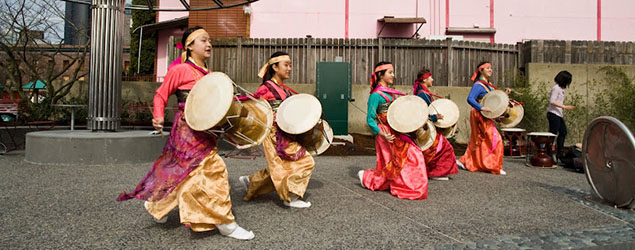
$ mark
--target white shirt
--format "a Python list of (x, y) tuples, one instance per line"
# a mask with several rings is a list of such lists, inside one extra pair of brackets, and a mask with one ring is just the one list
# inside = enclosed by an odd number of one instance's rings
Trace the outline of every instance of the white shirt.
[(554, 106), (552, 103), (558, 103), (564, 105), (564, 89), (563, 89), (557, 84), (555, 84), (551, 89), (549, 103), (550, 101), (549, 106), (546, 112), (550, 112), (558, 116), (563, 117), (563, 112), (562, 108)]

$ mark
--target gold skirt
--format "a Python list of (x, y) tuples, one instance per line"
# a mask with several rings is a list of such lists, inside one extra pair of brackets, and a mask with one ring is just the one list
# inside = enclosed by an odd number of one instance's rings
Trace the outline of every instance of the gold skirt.
[(194, 170), (180, 183), (178, 187), (165, 198), (156, 202), (148, 202), (147, 210), (154, 217), (158, 219), (162, 218), (177, 206), (179, 207), (180, 222), (183, 224), (188, 224), (193, 231), (197, 232), (214, 230), (216, 224), (226, 224), (234, 222), (235, 218), (231, 211), (230, 188), (226, 166), (222, 159), (217, 153), (217, 149), (213, 149), (201, 162), (198, 167)]
[[(279, 198), (290, 203), (290, 193), (303, 197), (307, 187), (314, 168), (314, 161), (312, 157), (308, 152), (301, 158), (295, 161), (287, 161), (282, 159), (277, 155), (276, 148), (276, 133), (277, 127), (273, 126), (269, 134), (267, 139), (264, 140), (263, 145), (265, 156), (267, 163), (267, 167), (249, 176), (250, 184), (245, 200), (247, 201), (254, 197), (274, 191), (277, 191)], [(290, 142), (288, 146), (284, 151), (291, 155), (301, 149), (301, 145), (296, 142)]]

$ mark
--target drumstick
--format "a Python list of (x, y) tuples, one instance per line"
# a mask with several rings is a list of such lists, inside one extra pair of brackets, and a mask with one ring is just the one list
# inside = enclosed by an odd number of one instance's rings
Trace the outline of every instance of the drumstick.
[[(155, 118), (153, 113), (152, 112), (153, 111), (152, 107), (148, 102), (147, 105), (148, 109), (151, 111), (153, 118), (153, 119)], [(163, 138), (164, 134), (163, 136), (163, 130), (162, 132), (163, 126), (164, 125), (159, 125), (160, 129), (161, 130), (158, 130), (162, 138)]]
[[(350, 104), (356, 108), (361, 112), (364, 114), (368, 114), (364, 110), (358, 107), (350, 101), (349, 102)], [(376, 119), (380, 124), (386, 126), (380, 119)], [(385, 132), (390, 135), (389, 131), (385, 131), (381, 128), (384, 126), (380, 127), (380, 131), (381, 130)], [(375, 115), (376, 118), (377, 116), (376, 110), (373, 110), (373, 111)]]
[(433, 106), (433, 108), (436, 112), (436, 114), (439, 114), (439, 112), (433, 104), (432, 102), (430, 105), (432, 108)]

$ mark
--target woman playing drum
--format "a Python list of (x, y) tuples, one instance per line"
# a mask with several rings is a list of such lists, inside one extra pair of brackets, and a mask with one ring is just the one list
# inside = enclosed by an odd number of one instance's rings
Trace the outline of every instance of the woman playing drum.
[(221, 234), (237, 239), (246, 240), (252, 239), (254, 235), (251, 231), (247, 231), (236, 224), (234, 216), (231, 210), (230, 189), (226, 167), (222, 159), (217, 153), (216, 138), (206, 133), (193, 130), (186, 123), (183, 110), (188, 91), (195, 85), (200, 78), (209, 73), (206, 63), (211, 54), (211, 46), (208, 33), (198, 26), (186, 30), (183, 35), (182, 42), (186, 50), (183, 54), (181, 63), (171, 68), (168, 72), (163, 83), (157, 90), (154, 98), (153, 125), (157, 130), (161, 131), (164, 123), (164, 110), (169, 96), (176, 93), (180, 109), (176, 112), (171, 132), (162, 153), (151, 168), (132, 193), (122, 193), (117, 200), (122, 201), (134, 198), (145, 200), (144, 207), (159, 222), (164, 222), (167, 218), (167, 214), (178, 205), (181, 223), (188, 225), (195, 232), (207, 231), (218, 228)]
[[(496, 89), (489, 81), (493, 73), (492, 65), (488, 62), (481, 62), (478, 66), (476, 71), (471, 79), (475, 81), (466, 101), (473, 107), (470, 113), (471, 136), (465, 154), (458, 160), (459, 167), (473, 172), (478, 171), (488, 172), (494, 174), (506, 175), (506, 173), (503, 169), (503, 145), (502, 138), (495, 126), (494, 121), (483, 116), (479, 111), (492, 112), (490, 108), (481, 106), (478, 101), (489, 92)], [(504, 91), (509, 95), (510, 88)]]
[(397, 96), (406, 94), (387, 87), (394, 82), (394, 66), (388, 62), (380, 62), (375, 67), (371, 77), (371, 93), (368, 100), (367, 123), (375, 135), (377, 162), (375, 169), (361, 170), (358, 174), (362, 186), (372, 190), (390, 190), (391, 194), (402, 199), (418, 200), (427, 198), (428, 190), (428, 182), (424, 158), (420, 148), (412, 142), (410, 138), (391, 129), (387, 123), (387, 114), (388, 106)]
[[(293, 140), (293, 136), (285, 133), (274, 123), (268, 137), (263, 143), (267, 165), (264, 169), (249, 176), (241, 176), (239, 179), (248, 190), (244, 200), (249, 200), (254, 197), (271, 192), (275, 190), (280, 198), (286, 206), (298, 208), (309, 208), (312, 203), (301, 200), (304, 195), (314, 168), (314, 161), (311, 155), (297, 142)], [(259, 76), (264, 80), (253, 97), (262, 98), (269, 101), (275, 110), (281, 101), (297, 92), (282, 83), (290, 77), (291, 63), (289, 55), (284, 52), (275, 52), (259, 72)]]
[[(427, 149), (422, 152), (426, 161), (427, 174), (430, 179), (443, 180), (449, 180), (448, 175), (454, 174), (458, 173), (456, 158), (453, 147), (445, 137), (441, 133), (437, 133), (434, 143)], [(435, 98), (432, 96), (441, 97), (430, 93), (429, 88), (433, 86), (434, 79), (430, 71), (426, 67), (418, 73), (417, 78), (413, 86), (414, 94), (422, 98), (429, 106)], [(431, 114), (429, 119), (433, 122), (437, 122), (437, 119), (443, 119), (443, 114)]]

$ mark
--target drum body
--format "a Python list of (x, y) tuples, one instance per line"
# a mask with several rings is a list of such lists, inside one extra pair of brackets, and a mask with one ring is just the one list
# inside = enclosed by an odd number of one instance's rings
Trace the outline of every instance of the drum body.
[(326, 120), (321, 120), (312, 129), (300, 135), (296, 136), (297, 141), (312, 155), (316, 156), (321, 154), (327, 150), (331, 144), (333, 140), (334, 134), (332, 129)]
[(269, 104), (265, 101), (261, 100), (251, 99), (244, 101), (235, 100), (234, 95), (235, 84), (226, 74), (219, 72), (213, 72), (200, 79), (190, 91), (185, 104), (185, 118), (187, 123), (193, 130), (202, 131), (206, 131), (212, 133), (222, 133), (227, 141), (239, 149), (249, 148), (260, 144), (264, 141), (273, 123), (273, 113)]
[(588, 126), (585, 132), (582, 147), (582, 152), (585, 174), (590, 185), (595, 195), (610, 204), (618, 207), (635, 208), (635, 138), (629, 128), (624, 123), (613, 117), (603, 116), (594, 119)]
[(504, 145), (504, 156), (517, 157), (524, 157), (527, 153), (527, 148), (526, 130), (521, 128), (502, 128), (501, 130), (503, 135)]
[(524, 116), (524, 109), (521, 103), (518, 102), (513, 100), (510, 100), (509, 104), (506, 110), (503, 114), (500, 119), (501, 127), (504, 128), (512, 128), (518, 125), (522, 120)]
[(260, 145), (266, 138), (269, 133), (270, 129), (273, 124), (273, 112), (268, 102), (263, 100), (250, 100), (243, 101), (235, 101), (230, 108), (222, 124), (219, 124), (220, 130), (224, 131), (223, 135), (229, 143), (240, 149), (244, 149)]
[(551, 153), (552, 144), (557, 135), (547, 132), (533, 132), (528, 134), (532, 143), (531, 143), (534, 148), (536, 153), (532, 156), (529, 160), (530, 165), (535, 167), (552, 168), (554, 163)]
[(426, 150), (431, 146), (432, 146), (437, 136), (437, 131), (434, 125), (434, 123), (428, 120), (421, 128), (416, 131), (415, 132), (415, 138), (414, 140), (415, 144), (421, 148), (421, 150)]
[(456, 134), (457, 128), (457, 124), (454, 124), (453, 126), (445, 128), (441, 128), (437, 127), (437, 132), (442, 134), (446, 139), (453, 138)]

